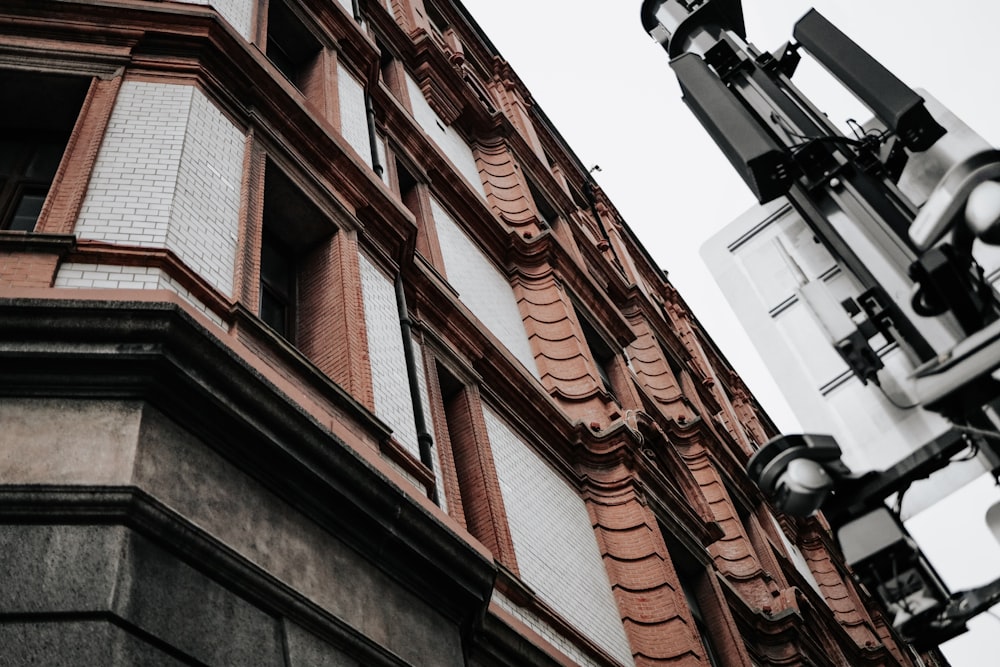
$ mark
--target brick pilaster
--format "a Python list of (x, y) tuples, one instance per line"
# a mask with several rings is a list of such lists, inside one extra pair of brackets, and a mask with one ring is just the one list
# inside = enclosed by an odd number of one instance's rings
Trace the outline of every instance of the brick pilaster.
[(704, 651), (680, 584), (654, 515), (641, 501), (634, 488), (626, 483), (611, 493), (592, 490), (586, 500), (614, 593), (633, 652), (637, 666), (666, 665), (692, 667), (704, 665)]
[(34, 230), (41, 233), (63, 234), (72, 232), (86, 194), (92, 170), (108, 125), (118, 92), (123, 78), (118, 76), (107, 80), (95, 78), (92, 82), (50, 188), (51, 196), (47, 197)]
[(465, 521), (469, 532), (482, 542), (493, 554), (496, 559), (515, 574), (519, 573), (498, 477), (483, 415), (483, 408), (477, 386), (470, 385), (463, 388), (444, 406), (455, 465), (459, 482)]

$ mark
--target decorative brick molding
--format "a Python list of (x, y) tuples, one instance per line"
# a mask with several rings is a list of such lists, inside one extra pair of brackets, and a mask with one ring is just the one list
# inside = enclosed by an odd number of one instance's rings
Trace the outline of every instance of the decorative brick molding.
[(682, 454), (711, 508), (714, 519), (723, 528), (724, 536), (709, 547), (719, 572), (737, 589), (746, 604), (756, 608), (777, 610), (775, 599), (779, 592), (779, 588), (761, 566), (722, 480), (704, 447), (696, 445), (686, 448)]
[(512, 154), (504, 142), (500, 141), (489, 145), (480, 144), (475, 152), (486, 193), (487, 200), (496, 215), (519, 234), (528, 238), (538, 235), (541, 231), (539, 217), (531, 200), (523, 173), (518, 167)]
[(810, 524), (805, 530), (800, 532), (801, 550), (833, 615), (859, 647), (881, 644), (880, 638), (875, 631), (873, 621), (866, 611), (853, 585), (848, 583), (847, 576), (833, 561), (831, 555), (818, 531), (817, 526)]
[(703, 649), (695, 632), (693, 621), (654, 515), (641, 501), (635, 490), (624, 483), (616, 492), (598, 494), (592, 487), (587, 497), (587, 503), (619, 608), (637, 665), (702, 665)]
[(75, 249), (65, 257), (65, 263), (102, 265), (126, 267), (147, 267), (160, 269), (186, 291), (220, 318), (229, 319), (233, 303), (212, 286), (199, 274), (186, 265), (170, 249), (128, 246), (106, 243), (98, 241), (79, 240), (76, 244)]
[(36, 225), (36, 232), (62, 234), (72, 232), (85, 198), (91, 175), (122, 81), (121, 75), (108, 79), (94, 78), (50, 188), (51, 196), (47, 197)]
[(595, 422), (605, 427), (611, 417), (608, 405), (610, 398), (603, 389), (595, 363), (591, 357), (572, 303), (559, 284), (551, 267), (539, 266), (529, 270), (523, 267), (514, 282), (514, 290), (542, 382), (549, 394), (560, 403), (570, 418), (588, 424)]
[(627, 351), (638, 382), (656, 402), (659, 409), (664, 415), (673, 420), (683, 422), (690, 421), (696, 416), (685, 398), (660, 345), (643, 315), (639, 313), (633, 313), (628, 319), (637, 338), (628, 346)]

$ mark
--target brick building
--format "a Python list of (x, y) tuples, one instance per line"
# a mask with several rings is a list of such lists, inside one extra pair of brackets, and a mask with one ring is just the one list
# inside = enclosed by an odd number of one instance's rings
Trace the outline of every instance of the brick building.
[(0, 545), (0, 665), (598, 665), (917, 665), (868, 596), (854, 585), (820, 521), (774, 516), (743, 473), (746, 458), (775, 428), (504, 60), (458, 2), (415, 0), (220, 0), (216, 2), (6, 0), (0, 7)]

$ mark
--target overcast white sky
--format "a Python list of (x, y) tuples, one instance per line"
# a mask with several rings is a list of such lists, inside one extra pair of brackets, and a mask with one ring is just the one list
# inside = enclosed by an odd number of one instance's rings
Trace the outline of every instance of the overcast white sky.
[[(466, 7), (526, 84), (536, 100), (586, 166), (601, 165), (596, 179), (654, 258), (669, 275), (705, 327), (781, 428), (793, 429), (798, 425), (699, 258), (701, 244), (756, 201), (684, 104), (664, 51), (643, 32), (639, 16), (641, 0), (463, 0)], [(762, 50), (773, 51), (790, 39), (794, 23), (813, 6), (910, 86), (924, 88), (994, 145), (1000, 145), (1000, 3), (975, 0), (743, 0), (748, 40)], [(841, 127), (849, 116), (863, 122), (870, 114), (805, 56), (793, 82)], [(1000, 661), (1000, 619), (985, 617), (976, 622), (972, 635), (948, 645), (947, 652), (955, 667), (983, 667)]]

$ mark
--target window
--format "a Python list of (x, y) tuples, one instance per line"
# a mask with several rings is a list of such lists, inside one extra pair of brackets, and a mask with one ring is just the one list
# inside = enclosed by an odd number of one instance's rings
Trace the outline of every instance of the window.
[(553, 228), (558, 217), (558, 213), (548, 200), (533, 182), (529, 180), (528, 187), (530, 194), (541, 219), (542, 227)]
[(284, 0), (271, 0), (268, 5), (267, 24), (266, 54), (283, 75), (304, 93), (308, 94), (314, 83), (313, 79), (317, 72), (318, 57), (322, 49), (321, 43)]
[(418, 221), (422, 218), (421, 208), (419, 198), (419, 193), (417, 189), (418, 183), (417, 179), (397, 159), (395, 163), (400, 199), (403, 204), (417, 217)]
[(300, 344), (303, 306), (312, 302), (311, 292), (323, 286), (314, 287), (316, 271), (311, 270), (311, 256), (336, 230), (320, 210), (286, 174), (269, 161), (265, 169), (265, 182), (260, 267), (259, 316), (264, 323), (293, 344)]
[(0, 88), (8, 99), (17, 102), (0, 107), (0, 230), (33, 231), (87, 92), (91, 80), (85, 78), (0, 70)]
[(709, 627), (706, 621), (704, 609), (698, 595), (698, 588), (708, 583), (703, 579), (708, 576), (706, 566), (702, 564), (666, 530), (665, 526), (660, 524), (660, 531), (663, 536), (672, 562), (688, 607), (695, 623), (695, 628), (703, 646), (708, 663), (713, 667), (721, 667), (722, 663), (717, 649), (713, 644)]
[(260, 276), (260, 318), (269, 326), (288, 340), (294, 339), (294, 326), (296, 318), (296, 283), (295, 258), (288, 248), (275, 237), (273, 232), (267, 230), (262, 238)]
[(597, 331), (593, 325), (586, 319), (582, 317), (578, 317), (588, 346), (597, 368), (604, 389), (612, 396), (616, 396), (611, 380), (613, 370), (617, 355), (614, 350)]
[(426, 15), (431, 26), (437, 33), (442, 34), (446, 31), (449, 26), (448, 22), (434, 5), (428, 2), (425, 6)]

